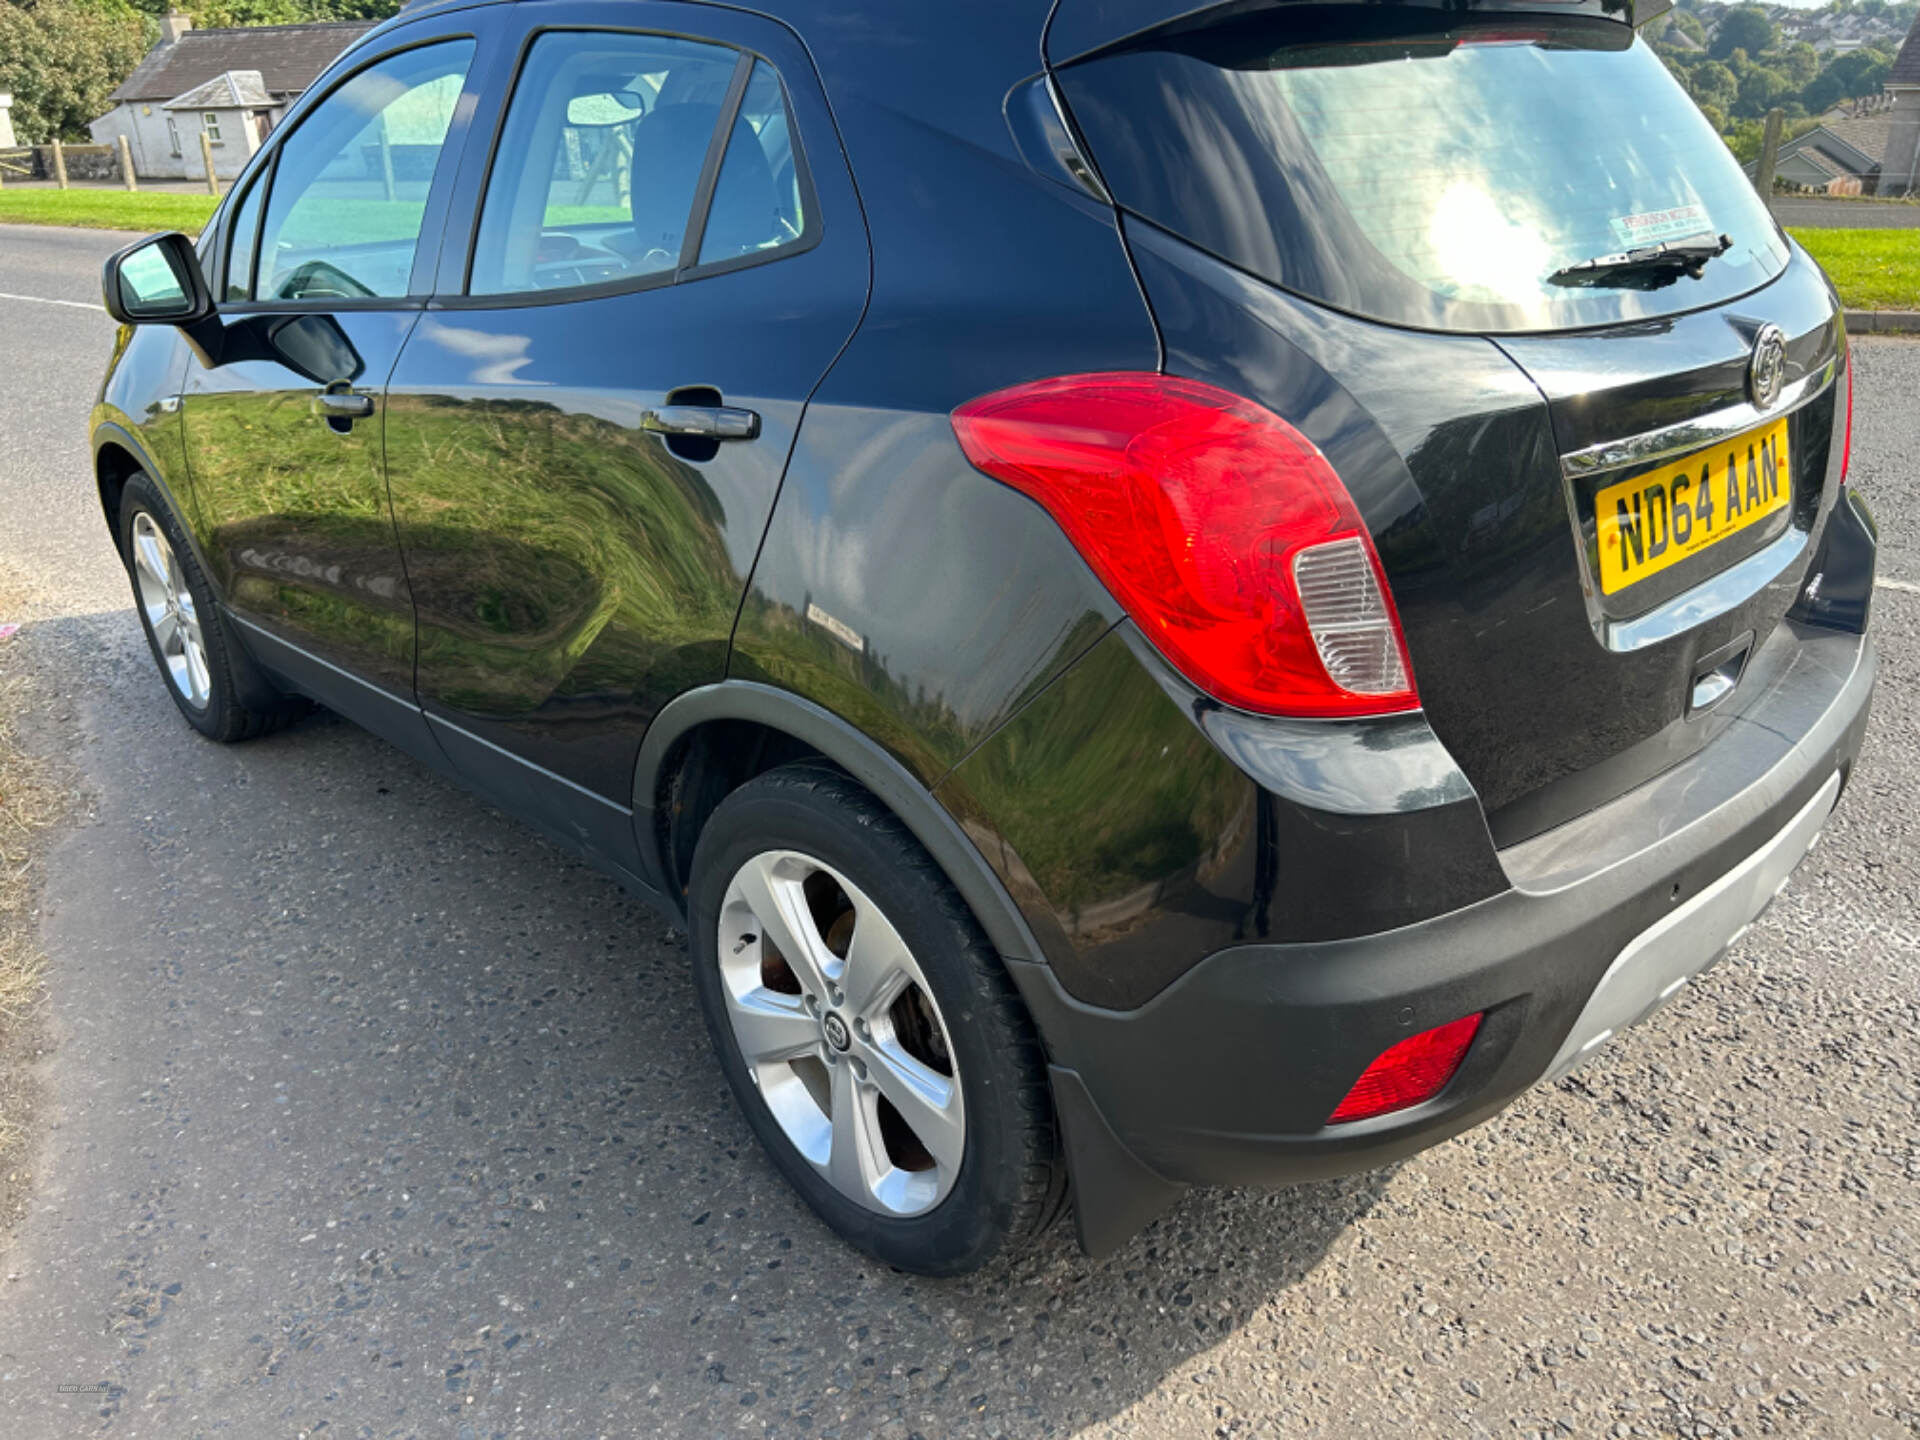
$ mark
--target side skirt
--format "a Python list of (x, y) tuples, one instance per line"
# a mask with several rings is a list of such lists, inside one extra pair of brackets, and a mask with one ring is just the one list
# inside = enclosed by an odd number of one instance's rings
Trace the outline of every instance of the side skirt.
[(524, 760), (399, 696), (311, 653), (230, 611), (223, 611), (254, 661), (288, 690), (304, 695), (401, 749), (438, 775), (448, 778), (526, 824), (559, 847), (589, 862), (678, 925), (680, 916), (664, 895), (637, 874), (631, 811)]

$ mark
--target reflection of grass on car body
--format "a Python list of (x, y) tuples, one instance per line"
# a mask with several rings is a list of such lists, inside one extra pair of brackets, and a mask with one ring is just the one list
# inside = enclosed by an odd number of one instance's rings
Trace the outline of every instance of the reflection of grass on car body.
[(420, 665), (423, 685), (478, 710), (520, 714), (553, 695), (624, 695), (657, 688), (659, 670), (677, 651), (727, 636), (741, 584), (721, 538), (726, 516), (700, 472), (668, 455), (659, 438), (542, 403), (477, 402), (460, 406), (404, 395), (390, 401), (388, 455), (406, 561), (423, 600)]
[(963, 796), (1000, 819), (1004, 835), (1054, 905), (1077, 908), (1123, 899), (1156, 879), (1210, 861), (1207, 837), (1239, 833), (1235, 814), (1246, 806), (1251, 787), (1132, 658), (1122, 638), (1109, 636), (965, 763), (955, 777)]

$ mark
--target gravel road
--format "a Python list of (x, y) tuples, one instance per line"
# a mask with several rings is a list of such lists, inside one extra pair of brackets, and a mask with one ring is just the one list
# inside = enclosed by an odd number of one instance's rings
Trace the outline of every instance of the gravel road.
[[(988, 1436), (1916, 1436), (1920, 1428), (1920, 809), (1920, 342), (1861, 341), (1855, 477), (1882, 517), (1884, 678), (1865, 761), (1823, 842), (1780, 900), (1720, 968), (1590, 1066), (1476, 1131), (1387, 1172), (1283, 1193), (1197, 1193), (1108, 1262), (1088, 1263), (1058, 1227), (1031, 1256), (967, 1281), (930, 1283), (869, 1264), (836, 1244), (773, 1174), (726, 1094), (696, 1017), (682, 939), (596, 874), (354, 728), (322, 715), (263, 742), (221, 750), (180, 724), (151, 670), (91, 493), (84, 423), (113, 329), (85, 309), (0, 298), (0, 582), (28, 589), (22, 636), (49, 695), (37, 732), (81, 767), (89, 803), (51, 857), (43, 936), (52, 966), (33, 1209), (0, 1258), (0, 1427), (13, 1440), (83, 1435), (447, 1437)], [(89, 301), (111, 236), (0, 227), (0, 293)]]

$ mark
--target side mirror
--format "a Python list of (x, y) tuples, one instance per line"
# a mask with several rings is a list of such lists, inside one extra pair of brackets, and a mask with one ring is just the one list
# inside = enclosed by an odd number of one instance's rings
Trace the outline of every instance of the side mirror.
[(178, 231), (151, 236), (111, 256), (103, 267), (103, 298), (106, 310), (118, 322), (132, 325), (161, 323), (182, 326), (197, 323), (213, 314), (213, 301), (191, 241)]

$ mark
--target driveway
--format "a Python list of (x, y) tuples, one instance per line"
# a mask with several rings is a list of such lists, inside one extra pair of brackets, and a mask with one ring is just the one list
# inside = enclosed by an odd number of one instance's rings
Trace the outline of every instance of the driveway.
[(81, 770), (87, 805), (51, 856), (42, 930), (50, 977), (38, 1128), (33, 1207), (0, 1259), (0, 1410), (8, 1437), (488, 1437), (947, 1436), (1914, 1435), (1920, 1422), (1920, 666), (1920, 343), (1861, 340), (1855, 483), (1879, 506), (1889, 584), (1877, 598), (1885, 674), (1865, 760), (1824, 840), (1786, 893), (1721, 966), (1588, 1067), (1477, 1130), (1387, 1172), (1281, 1193), (1196, 1193), (1108, 1262), (1085, 1261), (1060, 1226), (1028, 1257), (964, 1281), (930, 1282), (866, 1263), (815, 1224), (757, 1150), (707, 1052), (680, 936), (601, 877), (359, 730), (325, 715), (241, 748), (209, 746), (180, 723), (152, 671), (92, 494), (84, 422), (114, 328), (91, 309), (99, 260), (122, 236), (0, 227), (0, 292), (0, 337), (0, 589), (26, 587), (21, 636), (49, 699), (30, 723)]

